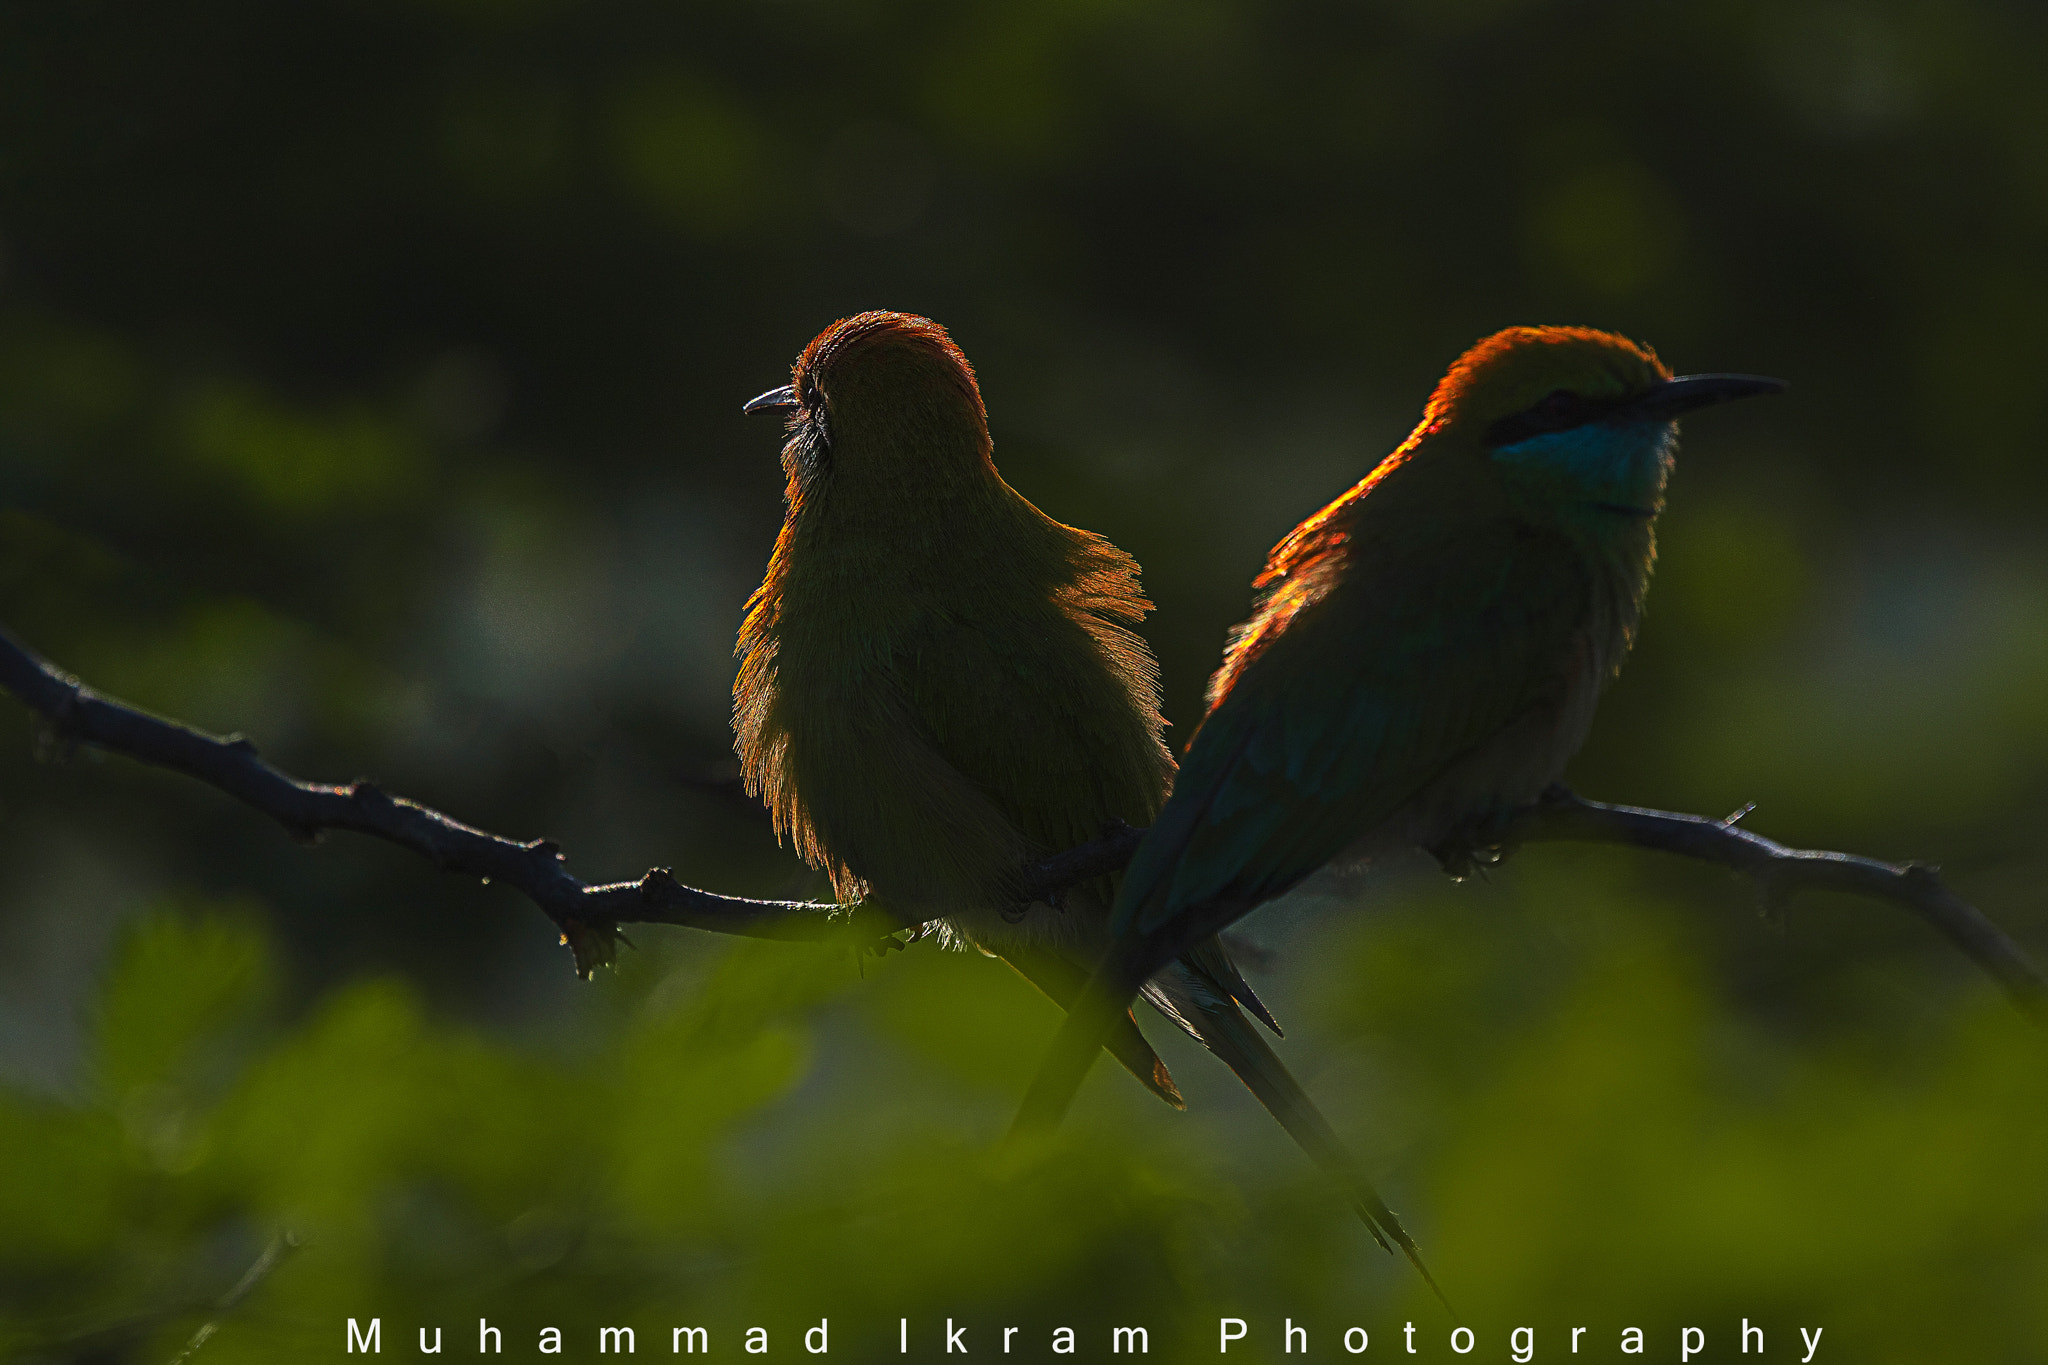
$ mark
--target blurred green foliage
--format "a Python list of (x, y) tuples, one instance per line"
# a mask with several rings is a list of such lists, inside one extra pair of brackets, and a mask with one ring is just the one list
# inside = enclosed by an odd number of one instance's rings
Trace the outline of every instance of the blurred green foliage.
[[(632, 876), (657, 863), (720, 891), (818, 895), (732, 783), (726, 717), (734, 627), (780, 519), (776, 432), (737, 414), (834, 317), (876, 306), (943, 320), (979, 368), (1005, 476), (1054, 516), (1103, 532), (1144, 563), (1171, 716), (1184, 731), (1263, 549), (1400, 439), (1446, 361), (1510, 322), (1593, 323), (1652, 342), (1676, 368), (1782, 374), (1790, 396), (1689, 422), (1642, 640), (1569, 778), (1591, 796), (1719, 813), (1757, 800), (1756, 827), (1796, 842), (1930, 861), (2036, 951), (2048, 944), (2048, 329), (2048, 18), (2016, 0), (1633, 4), (1612, 0), (1038, 0), (1029, 4), (768, 0), (719, 7), (629, 0), (117, 0), (0, 8), (0, 621), (105, 692), (258, 743), (292, 771), (334, 780), (361, 773), (495, 831), (557, 837), (586, 877)], [(1192, 1108), (1177, 1116), (1106, 1070), (1057, 1144), (992, 1154), (1055, 1012), (998, 964), (922, 946), (880, 962), (645, 928), (617, 972), (583, 987), (530, 906), (346, 836), (309, 851), (215, 793), (117, 759), (40, 763), (17, 741), (0, 762), (0, 1356), (41, 1361), (169, 1360), (277, 1237), (298, 1238), (193, 1358), (340, 1359), (345, 1319), (381, 1316), (387, 1353), (438, 1325), (458, 1355), (487, 1316), (519, 1356), (552, 1324), (588, 1359), (600, 1325), (635, 1325), (643, 1350), (701, 1324), (724, 1356), (757, 1324), (783, 1358), (826, 1316), (835, 1354), (942, 1354), (946, 1318), (1045, 1358), (1058, 1325), (1100, 1359), (1115, 1325), (1148, 1325), (1156, 1354), (1207, 1354), (1222, 1315), (1253, 1324), (1231, 1358), (1277, 1358), (1288, 1317), (1331, 1357), (1348, 1325), (1448, 1360), (1448, 1323), (1218, 1067), (1162, 1038)], [(1689, 1324), (1726, 1360), (1746, 1316), (1778, 1360), (1823, 1326), (1822, 1359), (2029, 1361), (2048, 1355), (2048, 1191), (2037, 1155), (2048, 1107), (2039, 1042), (1941, 941), (1895, 908), (1810, 897), (1775, 934), (1725, 877), (1615, 850), (1542, 847), (1473, 886), (1398, 867), (1298, 895), (1248, 921), (1293, 1064), (1415, 1229), (1490, 1360), (1530, 1324), (1539, 1354), (1618, 1359), (1624, 1326), (1669, 1360)]]

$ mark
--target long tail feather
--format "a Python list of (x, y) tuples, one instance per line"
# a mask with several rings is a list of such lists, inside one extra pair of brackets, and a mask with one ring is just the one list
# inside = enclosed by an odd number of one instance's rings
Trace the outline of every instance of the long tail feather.
[[(1152, 932), (1134, 931), (1118, 939), (1072, 1004), (1028, 1091), (1010, 1131), (1015, 1135), (1054, 1130), (1064, 1116), (1100, 1049), (1143, 986), (1158, 972), (1243, 914), (1245, 907), (1232, 902), (1213, 901), (1192, 908)], [(1170, 1005), (1160, 1004), (1163, 1013), (1187, 1029)]]
[[(1167, 1068), (1140, 1031), (1134, 1017), (1126, 1010), (1120, 1019), (1113, 1020), (1101, 1045), (1135, 1077), (1174, 1109), (1185, 1110), (1185, 1102)], [(1088, 976), (1083, 968), (1046, 948), (1010, 946), (1000, 955), (1023, 977), (1064, 1009), (1071, 1010), (1087, 986)]]
[(1412, 1237), (1359, 1169), (1333, 1128), (1256, 1029), (1225, 993), (1184, 966), (1176, 962), (1151, 983), (1172, 1000), (1179, 1015), (1195, 1023), (1201, 1041), (1232, 1069), (1310, 1158), (1340, 1187), (1381, 1247), (1391, 1252), (1397, 1245), (1455, 1320), (1456, 1312), (1426, 1266)]
[(1133, 979), (1117, 970), (1117, 962), (1105, 963), (1072, 1004), (1024, 1098), (1010, 1131), (1013, 1138), (1054, 1131), (1063, 1119), (1087, 1073), (1120, 1018), (1127, 1016), (1129, 1003), (1138, 993), (1144, 977)]
[(1219, 938), (1213, 937), (1191, 946), (1181, 957), (1210, 979), (1277, 1037), (1284, 1037), (1284, 1030), (1249, 985)]
[(1203, 988), (1186, 964), (1174, 963), (1148, 982), (1132, 979), (1131, 954), (1114, 952), (1072, 1006), (1024, 1100), (1011, 1131), (1013, 1136), (1049, 1131), (1059, 1124), (1112, 1026), (1143, 983), (1167, 1016), (1182, 1024), (1233, 1070), (1304, 1151), (1343, 1191), (1382, 1247), (1398, 1246), (1455, 1320), (1457, 1313), (1422, 1260), (1416, 1243), (1359, 1170), (1333, 1129), (1270, 1048), (1220, 988)]

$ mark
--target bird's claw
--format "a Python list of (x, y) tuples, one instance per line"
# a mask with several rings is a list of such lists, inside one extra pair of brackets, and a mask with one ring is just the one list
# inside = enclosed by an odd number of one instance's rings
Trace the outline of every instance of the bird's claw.
[(632, 947), (615, 922), (569, 918), (560, 921), (561, 934), (560, 942), (571, 949), (577, 976), (588, 981), (598, 966), (615, 966), (618, 944), (623, 942)]
[[(1487, 870), (1502, 863), (1514, 849), (1508, 835), (1518, 811), (1501, 809), (1474, 816), (1442, 841), (1427, 850), (1453, 880), (1463, 881), (1475, 874), (1483, 876)], [(1547, 791), (1543, 799), (1551, 799)]]
[(1480, 845), (1461, 839), (1452, 839), (1427, 850), (1439, 864), (1443, 871), (1455, 881), (1464, 881), (1476, 874), (1483, 876), (1487, 869), (1499, 863), (1505, 855), (1502, 847)]

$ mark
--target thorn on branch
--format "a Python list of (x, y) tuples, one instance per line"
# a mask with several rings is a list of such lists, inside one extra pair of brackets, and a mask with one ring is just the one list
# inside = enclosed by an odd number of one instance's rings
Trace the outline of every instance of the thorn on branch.
[(637, 883), (639, 894), (643, 902), (652, 904), (667, 898), (682, 890), (682, 886), (667, 867), (656, 867), (649, 870)]
[(1918, 861), (1913, 861), (1902, 865), (1902, 874), (1908, 886), (1917, 891), (1932, 891), (1941, 889), (1942, 883), (1939, 864)]
[(372, 779), (360, 778), (350, 784), (348, 791), (349, 799), (356, 804), (367, 808), (388, 809), (395, 805), (394, 799), (380, 788)]

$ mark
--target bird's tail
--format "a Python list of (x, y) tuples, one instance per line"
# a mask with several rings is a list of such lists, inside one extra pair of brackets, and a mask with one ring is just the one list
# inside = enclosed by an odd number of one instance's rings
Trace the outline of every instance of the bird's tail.
[[(1070, 1106), (1096, 1056), (1142, 988), (1189, 953), (1202, 960), (1205, 947), (1214, 947), (1214, 957), (1227, 964), (1227, 957), (1214, 937), (1218, 930), (1242, 914), (1241, 906), (1209, 902), (1148, 933), (1138, 930), (1116, 939), (1076, 999), (1066, 1005), (1068, 1013), (1032, 1082), (1010, 1130), (1014, 1136), (1055, 1130)], [(1278, 1027), (1246, 986), (1242, 998), (1254, 1002), (1256, 1012), (1278, 1032)], [(1161, 996), (1152, 1000), (1172, 1019), (1173, 1011)], [(1228, 999), (1233, 990), (1219, 983), (1217, 993)], [(1242, 983), (1233, 966), (1227, 970), (1231, 980)]]
[(1455, 1311), (1425, 1264), (1412, 1237), (1362, 1173), (1332, 1127), (1251, 1022), (1224, 993), (1178, 961), (1154, 977), (1146, 993), (1163, 996), (1183, 1026), (1230, 1067), (1305, 1152), (1343, 1192), (1380, 1245), (1391, 1252), (1397, 1245), (1448, 1311)]
[[(1062, 1008), (1070, 1011), (1083, 996), (1089, 981), (1087, 970), (1052, 949), (1033, 945), (1011, 945), (1003, 948), (999, 956)], [(1101, 1045), (1151, 1091), (1176, 1109), (1185, 1109), (1185, 1103), (1165, 1065), (1142, 1034), (1128, 1010), (1113, 1021)]]
[(1145, 981), (1145, 973), (1131, 971), (1121, 955), (1113, 950), (1077, 998), (1067, 1006), (1068, 1012), (1031, 1084), (1010, 1130), (1013, 1139), (1057, 1129), (1095, 1058)]

